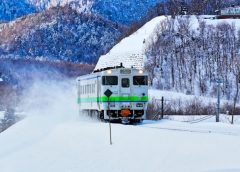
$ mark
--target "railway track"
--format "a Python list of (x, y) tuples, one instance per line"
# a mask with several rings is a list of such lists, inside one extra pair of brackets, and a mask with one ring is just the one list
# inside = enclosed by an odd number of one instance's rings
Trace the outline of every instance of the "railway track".
[(235, 132), (221, 131), (206, 129), (194, 129), (179, 127), (175, 126), (177, 127), (169, 127), (153, 126), (148, 126), (143, 124), (141, 125), (136, 125), (137, 127), (148, 128), (160, 130), (174, 131), (181, 132), (198, 133), (203, 133), (207, 134), (205, 133), (214, 134), (219, 134), (233, 136), (240, 136), (240, 133)]

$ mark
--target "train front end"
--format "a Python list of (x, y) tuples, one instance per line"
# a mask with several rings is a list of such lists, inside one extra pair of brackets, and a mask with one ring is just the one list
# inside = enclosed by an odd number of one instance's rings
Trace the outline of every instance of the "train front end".
[[(139, 70), (131, 68), (132, 69), (126, 68), (119, 68), (115, 69), (111, 69), (103, 72), (102, 75), (101, 100), (101, 104), (104, 110), (102, 112), (102, 118), (108, 120), (110, 114), (111, 121), (120, 121), (123, 123), (133, 123), (140, 122), (146, 118), (146, 113), (148, 98), (148, 78), (147, 74), (143, 70)], [(109, 99), (105, 94), (107, 90), (111, 92)]]

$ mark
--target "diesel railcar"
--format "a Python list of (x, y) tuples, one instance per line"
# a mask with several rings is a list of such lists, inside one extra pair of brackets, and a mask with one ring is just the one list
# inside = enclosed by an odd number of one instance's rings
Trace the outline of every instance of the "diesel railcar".
[(78, 100), (79, 108), (82, 114), (86, 113), (94, 117), (94, 115), (103, 120), (119, 121), (123, 123), (140, 122), (146, 118), (146, 111), (148, 99), (148, 77), (147, 73), (142, 70), (131, 68), (125, 68), (120, 66), (113, 68), (106, 68), (92, 73), (87, 75), (81, 76), (77, 78), (78, 94)]

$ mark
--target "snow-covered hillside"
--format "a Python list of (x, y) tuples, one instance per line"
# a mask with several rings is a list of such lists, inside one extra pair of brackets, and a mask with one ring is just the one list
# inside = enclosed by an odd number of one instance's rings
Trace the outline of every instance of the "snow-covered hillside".
[(110, 48), (114, 46), (119, 39), (124, 36), (124, 28), (121, 26), (94, 15), (80, 14), (71, 8), (67, 7), (59, 7), (50, 9), (43, 12), (27, 16), (23, 18), (4, 24), (0, 24), (0, 56), (5, 56), (14, 54), (14, 58), (36, 59), (34, 58), (49, 60), (59, 60), (77, 62), (96, 63), (99, 56), (107, 52)]
[[(141, 28), (133, 34), (128, 37), (124, 39), (111, 49), (107, 54), (100, 57), (95, 69), (105, 68), (106, 67), (120, 65), (118, 64), (123, 63), (123, 66), (128, 67), (143, 68), (144, 65), (145, 49), (148, 42), (149, 41), (156, 36), (154, 32), (155, 31), (161, 27), (159, 27), (167, 18), (171, 19), (168, 17), (161, 16), (153, 19), (147, 23)], [(237, 29), (240, 29), (240, 20), (238, 19), (214, 19), (213, 20), (214, 16), (190, 16), (190, 20), (191, 22), (190, 24), (192, 29), (197, 31), (199, 27), (199, 21), (205, 21), (207, 25), (215, 25), (222, 23), (226, 23), (235, 25)]]
[(34, 5), (40, 10), (47, 8), (48, 9), (54, 7), (61, 6), (63, 7), (70, 4), (72, 7), (80, 12), (90, 12), (91, 7), (92, 9), (92, 3), (94, 3), (90, 0), (28, 0), (28, 2)]
[(0, 20), (6, 20), (10, 21), (22, 16), (36, 12), (41, 12), (49, 9), (55, 7), (59, 7), (59, 6), (63, 7), (68, 5), (75, 9), (79, 12), (89, 13), (93, 13), (101, 16), (105, 19), (121, 24), (129, 25), (140, 20), (148, 14), (154, 6), (155, 6), (159, 3), (166, 2), (163, 0), (140, 0), (142, 1), (136, 0), (127, 1), (125, 0), (121, 1), (117, 0), (10, 0), (12, 1), (6, 0), (0, 0)]
[(28, 3), (24, 0), (1, 0), (0, 3), (0, 23), (2, 20), (6, 21), (4, 20), (10, 21), (15, 19), (16, 18), (32, 13), (36, 12), (34, 5)]
[(121, 172), (119, 171), (158, 172), (236, 172), (240, 170), (239, 157), (240, 152), (239, 148), (240, 142), (240, 126), (236, 125), (208, 123), (192, 124), (165, 120), (160, 122), (146, 121), (141, 125), (136, 126), (115, 124), (112, 125), (113, 139), (113, 146), (109, 145), (108, 124), (96, 121), (78, 114), (76, 99), (76, 91), (74, 82), (70, 81), (58, 82), (37, 82), (30, 91), (25, 94), (26, 97), (19, 108), (25, 111), (26, 118), (0, 134), (0, 162), (1, 172), (24, 172), (28, 171), (41, 172), (77, 172), (81, 171), (86, 172)]
[(143, 68), (144, 58), (144, 47), (146, 42), (145, 42), (148, 38), (153, 32), (156, 26), (157, 25), (161, 23), (161, 21), (165, 20), (167, 18), (163, 16), (161, 16), (153, 19), (147, 23), (141, 28), (137, 31), (128, 37), (124, 39), (110, 50), (107, 54), (100, 57), (95, 69), (99, 69), (107, 67), (116, 66), (117, 66), (121, 63), (123, 63), (123, 66), (131, 68), (132, 66), (138, 69), (139, 69)]
[(164, 0), (140, 0), (142, 1), (136, 0), (127, 1), (111, 0), (26, 0), (29, 2), (33, 5), (35, 5), (37, 9), (41, 10), (47, 8), (47, 9), (58, 6), (62, 6), (69, 5), (80, 12), (91, 12), (102, 16), (106, 19), (110, 20), (117, 23), (124, 24), (129, 24), (138, 21), (147, 14), (150, 10), (152, 8), (159, 3), (164, 2)]

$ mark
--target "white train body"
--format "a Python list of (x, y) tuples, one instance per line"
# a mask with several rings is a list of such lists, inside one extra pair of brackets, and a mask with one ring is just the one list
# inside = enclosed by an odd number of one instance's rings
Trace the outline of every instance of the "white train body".
[[(110, 113), (111, 121), (115, 120), (119, 120), (127, 122), (139, 122), (146, 118), (146, 111), (148, 99), (148, 83), (147, 74), (141, 70), (125, 68), (117, 68), (101, 71), (87, 75), (81, 76), (77, 78), (78, 84), (78, 102), (80, 110), (89, 114), (94, 115), (98, 115), (98, 117), (104, 120), (108, 120)], [(108, 98), (105, 94), (106, 90), (110, 90), (111, 96)]]

